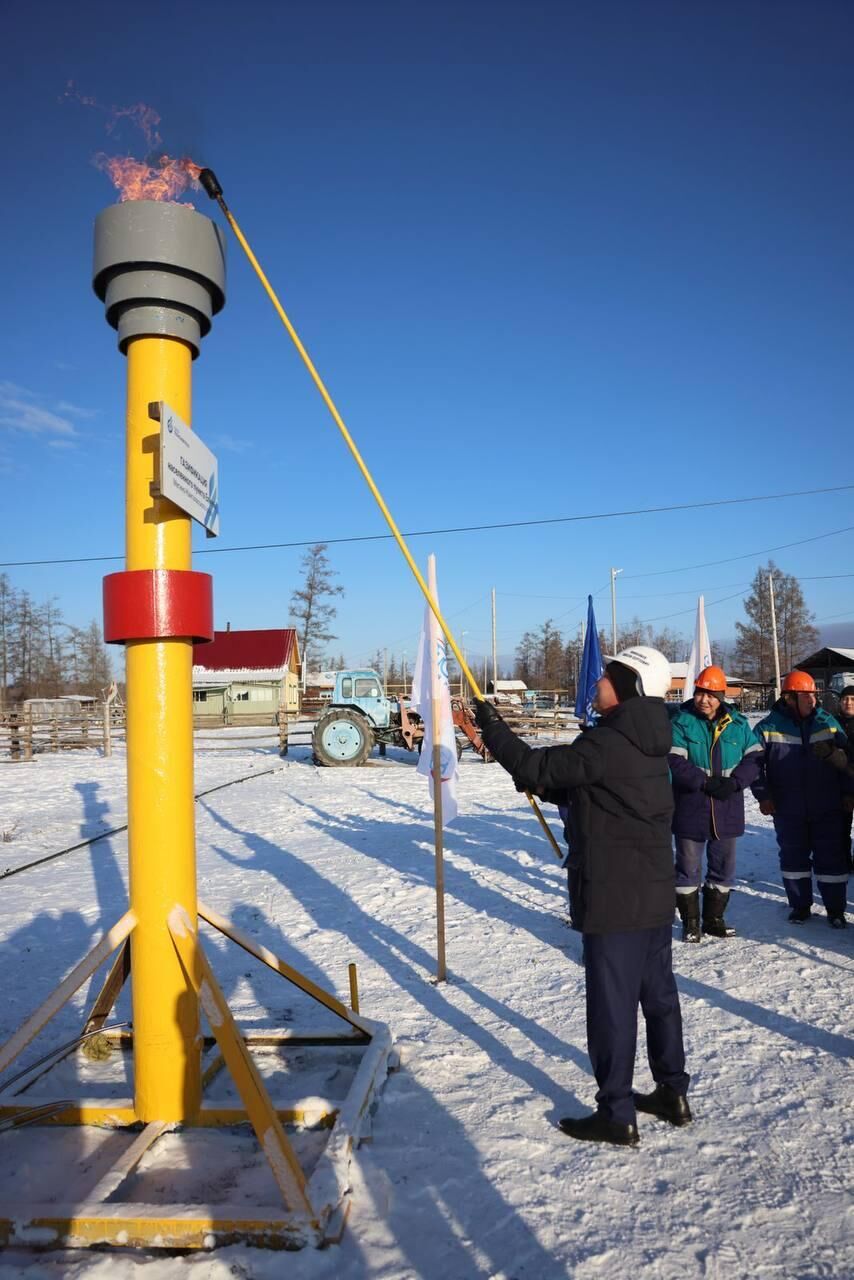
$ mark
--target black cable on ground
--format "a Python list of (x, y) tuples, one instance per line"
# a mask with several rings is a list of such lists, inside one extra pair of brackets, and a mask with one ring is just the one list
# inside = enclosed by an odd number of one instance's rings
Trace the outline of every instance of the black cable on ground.
[[(15, 868), (8, 868), (0, 874), (0, 881), (27, 870), (40, 866), (120, 833), (127, 831), (128, 823), (105, 831), (78, 843)], [(194, 795), (195, 800), (234, 785), (263, 776), (282, 771), (285, 766), (276, 767), (249, 774), (206, 789)]]

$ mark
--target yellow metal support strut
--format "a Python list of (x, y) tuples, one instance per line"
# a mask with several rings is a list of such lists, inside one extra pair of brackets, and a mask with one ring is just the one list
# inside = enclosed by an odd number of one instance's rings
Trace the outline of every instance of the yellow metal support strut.
[[(476, 698), (483, 701), (484, 696), (445, 620), (354, 440), (342, 418), (330, 394), (256, 257), (224, 199), (220, 193), (216, 198), (219, 205), (306, 367), (382, 513), (397, 544), (415, 578)], [(557, 858), (562, 861), (562, 854), (536, 800), (529, 791), (525, 793)]]

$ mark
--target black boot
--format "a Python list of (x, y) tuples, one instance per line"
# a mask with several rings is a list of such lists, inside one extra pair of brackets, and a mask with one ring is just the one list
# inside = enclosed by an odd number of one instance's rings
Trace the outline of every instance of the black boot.
[(726, 924), (723, 918), (731, 892), (706, 883), (703, 887), (703, 920), (702, 933), (719, 938), (729, 938), (735, 936), (736, 931), (733, 927)]
[(579, 1140), (608, 1143), (623, 1146), (634, 1146), (638, 1144), (639, 1138), (637, 1127), (633, 1124), (620, 1124), (609, 1119), (600, 1112), (596, 1111), (583, 1117), (567, 1117), (559, 1120), (558, 1126), (564, 1134)]
[(686, 1096), (677, 1093), (667, 1085), (659, 1084), (651, 1093), (643, 1095), (635, 1092), (633, 1096), (636, 1109), (663, 1119), (676, 1126), (681, 1127), (691, 1122), (692, 1116)]
[(682, 920), (683, 929), (682, 938), (683, 942), (699, 943), (701, 940), (700, 921), (699, 888), (689, 893), (676, 893), (677, 909)]

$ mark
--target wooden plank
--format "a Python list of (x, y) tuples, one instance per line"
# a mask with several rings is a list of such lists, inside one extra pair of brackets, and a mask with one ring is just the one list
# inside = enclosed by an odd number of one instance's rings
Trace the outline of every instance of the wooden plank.
[(224, 917), (204, 904), (198, 903), (197, 907), (198, 915), (213, 927), (331, 1011), (364, 1033), (369, 1035), (365, 1023), (333, 995), (318, 986), (278, 957), (267, 948), (256, 942), (234, 926)]
[(187, 979), (196, 992), (211, 1029), (218, 1042), (227, 1066), (286, 1205), (290, 1209), (313, 1216), (311, 1204), (306, 1193), (306, 1179), (292, 1146), (275, 1111), (265, 1086), (247, 1048), (241, 1038), (229, 1008), (205, 955), (186, 909), (176, 905), (168, 916), (168, 927)]
[(116, 1191), (135, 1169), (145, 1154), (168, 1127), (167, 1122), (157, 1121), (148, 1123), (110, 1169), (102, 1177), (88, 1195), (90, 1201), (104, 1202)]
[(116, 1001), (130, 974), (131, 953), (129, 939), (125, 939), (115, 956), (112, 965), (84, 1023), (82, 1031), (84, 1035), (103, 1026), (114, 1006)]
[(4, 1045), (0, 1046), (0, 1074), (8, 1067), (38, 1033), (97, 969), (130, 934), (136, 923), (136, 915), (129, 909), (121, 918), (60, 984), (50, 996)]
[[(109, 1128), (127, 1128), (138, 1122), (132, 1099), (119, 1099), (107, 1101), (100, 1099), (80, 1099), (69, 1101), (64, 1108), (40, 1122), (63, 1125), (91, 1125)], [(25, 1113), (35, 1105), (35, 1099), (23, 1100), (9, 1095), (0, 1095), (0, 1120)]]

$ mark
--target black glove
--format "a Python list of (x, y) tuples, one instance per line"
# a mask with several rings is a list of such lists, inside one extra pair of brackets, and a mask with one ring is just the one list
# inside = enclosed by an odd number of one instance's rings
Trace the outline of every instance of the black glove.
[(719, 800), (724, 801), (732, 797), (737, 792), (738, 787), (735, 781), (729, 777), (712, 776), (706, 780), (704, 787), (705, 793)]
[(815, 757), (826, 762), (832, 767), (840, 771), (846, 770), (848, 763), (848, 756), (845, 750), (835, 745), (832, 739), (828, 739), (812, 744), (812, 752)]
[(474, 716), (478, 727), (483, 731), (487, 731), (492, 725), (502, 722), (502, 718), (493, 704), (483, 699), (478, 699), (475, 704)]

